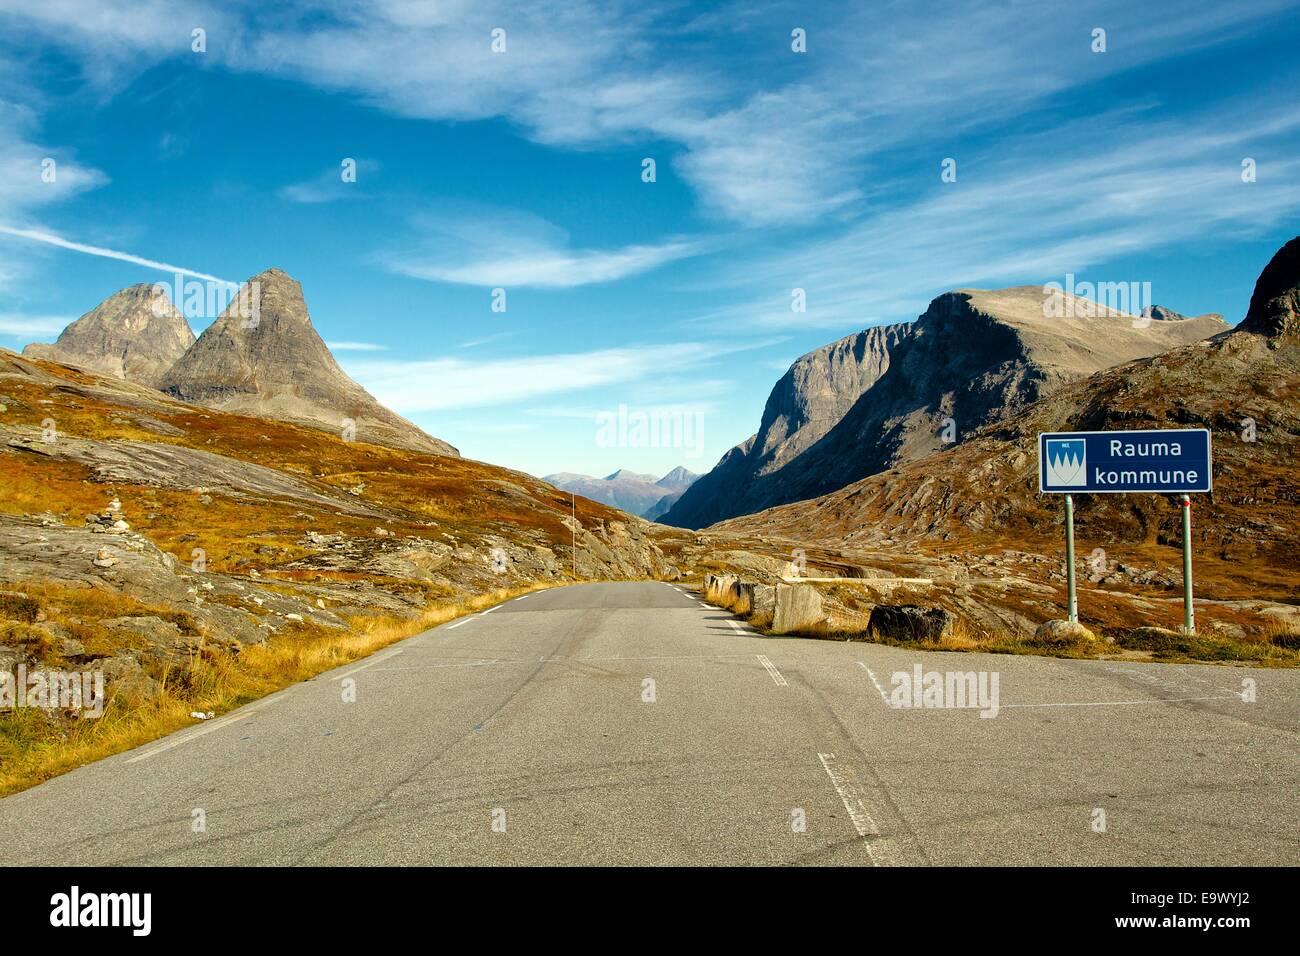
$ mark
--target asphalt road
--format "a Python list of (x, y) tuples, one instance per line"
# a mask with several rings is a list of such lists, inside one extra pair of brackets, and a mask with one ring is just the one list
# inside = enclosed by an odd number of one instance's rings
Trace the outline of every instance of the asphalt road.
[[(874, 645), (759, 637), (722, 612), (665, 583), (583, 584), (532, 594), (449, 624), (223, 716), (81, 769), (0, 802), (0, 864), (830, 864), (857, 865), (994, 864), (1293, 864), (1300, 860), (1296, 799), (1300, 781), (1300, 672), (918, 652)], [(919, 664), (927, 671), (997, 672), (999, 710), (987, 719), (974, 709), (890, 707), (891, 676)], [(1256, 682), (1254, 703), (1241, 698), (1244, 677)]]

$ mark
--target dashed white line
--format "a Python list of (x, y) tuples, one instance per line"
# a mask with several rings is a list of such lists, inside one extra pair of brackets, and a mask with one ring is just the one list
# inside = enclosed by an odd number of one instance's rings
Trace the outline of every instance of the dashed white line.
[(858, 665), (866, 671), (885, 704), (887, 708), (894, 709), (890, 701), (888, 696), (872, 671), (863, 662), (859, 661)]
[(788, 686), (788, 682), (766, 655), (755, 655), (759, 661), (769, 674), (777, 686)]
[(1154, 698), (1143, 700), (1102, 701), (1086, 702), (1061, 702), (1000, 704), (1001, 708), (1081, 707), (1158, 704), (1180, 702), (1188, 702), (1226, 700), (1241, 702), (1240, 696), (1232, 696), (1188, 697), (1176, 698)]
[(446, 626), (446, 630), (454, 629), (468, 623), (473, 620), (472, 616), (471, 618), (466, 618), (453, 624)]
[[(835, 765), (836, 756), (832, 753), (826, 754), (819, 753), (818, 756), (860, 837), (880, 836), (878, 827), (860, 798), (854, 785)], [(873, 866), (880, 865), (870, 843), (864, 843)]]

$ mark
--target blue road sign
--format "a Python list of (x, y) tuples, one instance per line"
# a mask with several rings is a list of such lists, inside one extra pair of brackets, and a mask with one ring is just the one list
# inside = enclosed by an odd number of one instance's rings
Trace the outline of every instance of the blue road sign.
[(1207, 429), (1043, 433), (1038, 434), (1040, 492), (1049, 493), (1176, 493), (1210, 492), (1212, 483), (1211, 436)]

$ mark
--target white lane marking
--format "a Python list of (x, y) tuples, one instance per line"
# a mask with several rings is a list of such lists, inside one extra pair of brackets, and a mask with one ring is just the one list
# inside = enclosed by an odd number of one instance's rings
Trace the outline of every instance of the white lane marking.
[(470, 622), (474, 618), (466, 618), (453, 624), (447, 625), (445, 629), (449, 630), (454, 629)]
[(582, 661), (637, 661), (660, 660), (699, 660), (706, 661), (747, 658), (748, 654), (734, 654), (730, 655), (676, 655), (654, 656), (640, 656), (634, 657), (620, 656), (570, 658), (556, 657), (545, 659), (551, 661), (577, 660)]
[[(879, 836), (879, 829), (861, 799), (854, 784), (832, 765), (836, 758), (834, 753), (826, 754), (819, 753), (818, 756), (860, 837)], [(873, 866), (879, 865), (870, 843), (864, 843)]]
[(502, 605), (496, 605), (482, 612), (476, 616), (480, 617), (484, 616), (498, 609)]
[[(567, 663), (573, 661), (740, 661), (749, 657), (749, 654), (658, 654), (658, 656), (642, 657), (537, 657), (537, 663)], [(532, 658), (510, 657), (499, 657), (495, 659), (465, 663), (435, 663), (410, 665), (399, 670), (423, 670), (427, 667), (483, 667), (516, 663), (533, 663)], [(393, 667), (394, 671), (400, 669)]]
[(331, 678), (331, 682), (340, 681), (354, 674), (383, 662), (402, 653), (404, 649), (398, 648), (385, 654), (379, 655), (373, 658), (367, 663), (335, 677)]
[(868, 674), (873, 684), (880, 694), (887, 708), (894, 709), (885, 691), (872, 671), (863, 662), (859, 661), (858, 665), (864, 669)]
[(197, 729), (190, 733), (156, 747), (142, 754), (129, 758), (124, 762), (130, 764), (146, 760), (180, 745), (186, 743), (256, 714), (261, 708), (253, 708), (236, 712), (217, 721)]
[(1083, 702), (1015, 703), (999, 705), (1003, 708), (1082, 707), (1132, 705), (1155, 704), (1164, 704), (1168, 703), (1224, 700), (1242, 702), (1239, 695), (1227, 696), (1195, 697), (1171, 698), (1155, 698), (1144, 700), (1101, 701)]
[(777, 686), (788, 686), (787, 681), (767, 656), (761, 655), (756, 655), (759, 661), (769, 674)]
[(447, 668), (478, 667), (493, 666), (499, 664), (506, 664), (527, 663), (522, 660), (493, 659), (469, 662), (416, 665), (408, 667), (391, 669), (381, 668), (379, 672), (403, 672), (426, 669)]

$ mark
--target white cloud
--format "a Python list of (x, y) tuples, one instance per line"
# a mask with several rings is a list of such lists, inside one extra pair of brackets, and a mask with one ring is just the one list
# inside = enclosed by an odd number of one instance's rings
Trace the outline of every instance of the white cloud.
[[(743, 224), (807, 223), (856, 208), (880, 186), (876, 167), (888, 149), (920, 140), (949, 140), (972, 127), (997, 123), (1036, 106), (1062, 90), (1240, 36), (1285, 13), (1292, 0), (1250, 0), (1230, 7), (1210, 0), (1186, 0), (1174, 17), (1158, 6), (1140, 7), (1126, 0), (1094, 0), (1063, 10), (967, 0), (874, 6), (833, 1), (799, 13), (808, 33), (809, 53), (796, 55), (789, 50), (790, 14), (779, 7), (731, 3), (683, 24), (678, 6), (553, 0), (427, 4), (406, 0), (290, 5), (286, 10), (190, 2), (178, 9), (159, 0), (56, 0), (38, 4), (0, 0), (0, 6), (56, 43), (77, 47), (95, 78), (140, 71), (165, 56), (189, 56), (187, 23), (208, 29), (210, 59), (233, 69), (288, 77), (327, 89), (349, 92), (399, 115), (454, 120), (504, 118), (541, 143), (587, 148), (652, 141), (669, 143), (682, 176), (698, 190), (706, 207)], [(1101, 22), (1110, 30), (1111, 49), (1104, 56), (1089, 53), (1090, 28)], [(616, 264), (580, 257), (553, 267), (596, 275)], [(492, 53), (489, 32), (499, 25), (507, 30), (507, 52)], [(285, 194), (310, 201), (321, 194), (302, 184)]]
[[(723, 286), (743, 292), (766, 290), (695, 320), (706, 326), (775, 329), (856, 327), (916, 317), (933, 295), (951, 288), (1046, 282), (1122, 257), (1179, 244), (1212, 232), (1220, 236), (1256, 236), (1281, 227), (1300, 214), (1300, 161), (1275, 147), (1277, 138), (1300, 131), (1300, 107), (1245, 114), (1237, 104), (1227, 104), (1224, 111), (1192, 121), (1158, 121), (1141, 113), (1119, 112), (1059, 126), (1033, 136), (1000, 141), (995, 152), (959, 166), (957, 183), (935, 183), (918, 198), (866, 217), (830, 235), (751, 257), (716, 277)], [(1271, 155), (1256, 183), (1241, 182), (1240, 156)], [(790, 291), (796, 287), (806, 289), (807, 313), (792, 313)], [(1120, 144), (1101, 151), (1075, 147), (1088, 141)], [(1109, 276), (1109, 280), (1140, 281), (1143, 276)], [(1141, 150), (1121, 145), (1141, 141)]]
[(337, 341), (325, 343), (331, 351), (360, 351), (364, 352), (381, 351), (387, 350), (388, 346), (372, 343), (353, 341)]
[(366, 159), (354, 159), (356, 179), (351, 182), (344, 181), (342, 165), (327, 169), (316, 176), (304, 181), (283, 186), (276, 192), (282, 199), (299, 204), (321, 204), (339, 200), (361, 198), (365, 196), (364, 186), (379, 169), (379, 163)]
[(29, 315), (10, 313), (0, 313), (0, 335), (12, 336), (31, 340), (48, 337), (57, 336), (75, 319), (62, 316), (38, 315)]
[[(722, 380), (701, 378), (701, 371), (733, 354), (759, 349), (782, 342), (782, 338), (754, 338), (732, 342), (688, 342), (603, 349), (584, 352), (475, 361), (446, 358), (422, 360), (376, 359), (348, 359), (345, 370), (390, 408), (406, 413), (515, 404), (548, 396), (607, 386), (623, 387), (627, 401), (660, 404), (668, 395), (679, 400), (689, 394), (693, 400), (697, 381), (702, 396), (721, 394), (729, 384)], [(658, 386), (675, 375), (680, 385), (668, 390)]]
[(390, 252), (379, 256), (380, 262), (392, 272), (426, 280), (492, 287), (568, 288), (612, 281), (643, 273), (672, 261), (694, 255), (705, 247), (700, 241), (677, 239), (658, 244), (640, 244), (611, 249), (570, 249), (567, 233), (542, 219), (522, 212), (479, 208), (472, 211), (448, 211), (436, 216), (426, 215), (416, 218), (415, 227), (422, 234), (411, 251)]
[(474, 348), (496, 341), (516, 337), (518, 333), (514, 331), (503, 331), (469, 340), (458, 344), (457, 348), (463, 349)]
[(0, 234), (8, 235), (94, 256), (113, 259), (139, 265), (173, 274), (179, 274), (208, 281), (234, 285), (228, 280), (224, 280), (212, 275), (150, 259), (144, 258), (130, 253), (68, 240), (38, 229), (23, 229), (0, 225)]
[(636, 381), (672, 369), (681, 369), (698, 365), (717, 354), (716, 350), (700, 342), (652, 346), (604, 349), (587, 352), (475, 361), (445, 358), (424, 360), (355, 360), (347, 363), (346, 370), (383, 403), (400, 412), (411, 413), (510, 404), (556, 394)]

